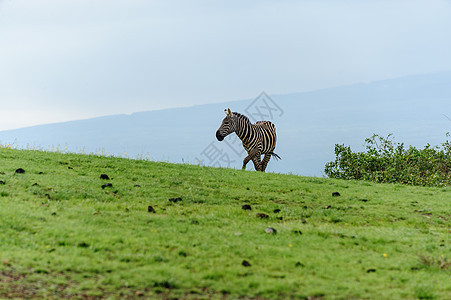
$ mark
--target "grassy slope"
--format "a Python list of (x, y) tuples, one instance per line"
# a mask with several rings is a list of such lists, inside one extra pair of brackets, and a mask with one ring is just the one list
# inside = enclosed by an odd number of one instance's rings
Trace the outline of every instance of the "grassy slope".
[[(450, 207), (451, 189), (386, 185), (202, 167), (80, 155), (0, 149), (0, 179), (6, 183), (0, 187), (0, 297), (75, 297), (91, 296), (132, 297), (239, 297), (288, 298), (292, 297), (333, 298), (428, 298), (447, 299), (451, 294)], [(276, 235), (264, 233), (268, 226), (278, 229)], [(171, 203), (167, 199), (182, 196), (183, 202)], [(99, 178), (103, 172), (113, 179), (105, 181)], [(241, 209), (242, 204), (251, 204), (252, 211)], [(267, 213), (268, 219), (257, 218), (256, 213)], [(14, 174), (18, 167), (25, 169), (26, 174)], [(156, 213), (147, 213), (148, 205), (155, 207)], [(113, 187), (101, 188), (105, 182), (111, 182)], [(242, 260), (247, 260), (252, 266), (243, 267)], [(331, 197), (332, 192), (339, 192), (341, 197)]]

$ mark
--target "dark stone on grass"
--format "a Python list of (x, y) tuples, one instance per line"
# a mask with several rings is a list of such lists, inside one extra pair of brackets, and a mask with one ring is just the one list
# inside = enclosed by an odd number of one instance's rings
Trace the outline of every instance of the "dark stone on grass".
[(268, 215), (264, 213), (258, 213), (255, 215), (259, 218), (261, 218), (265, 219), (269, 218), (269, 215)]
[(305, 265), (304, 264), (300, 262), (296, 262), (295, 266), (298, 267), (305, 267)]
[(137, 184), (135, 185), (133, 186), (135, 187), (141, 187), (141, 186)]
[(155, 209), (151, 206), (148, 206), (148, 212), (151, 213), (156, 213)]
[(269, 234), (277, 234), (277, 230), (273, 228), (269, 227), (265, 229), (265, 232)]
[(31, 186), (39, 186), (39, 184), (37, 183), (35, 183)]
[(84, 242), (80, 242), (79, 244), (78, 242), (78, 247), (86, 248), (90, 246), (88, 243)]
[(278, 213), (282, 210), (279, 209), (276, 209), (272, 212), (277, 213)]
[(365, 202), (369, 201), (367, 200), (369, 199), (360, 199), (360, 201)]
[(41, 175), (44, 174), (42, 171), (37, 174)]
[(100, 180), (101, 179), (109, 180), (110, 179), (108, 175), (106, 174), (101, 174), (100, 176)]
[(369, 269), (365, 271), (368, 273), (371, 273), (376, 272), (376, 269), (372, 268)]
[(56, 212), (52, 212), (51, 216), (52, 214), (52, 216), (56, 216)]
[(340, 196), (340, 193), (338, 192), (333, 192), (332, 195), (334, 197)]
[(112, 187), (113, 186), (112, 183), (107, 183), (102, 185), (102, 189), (105, 189), (107, 187)]
[(176, 203), (182, 201), (182, 198), (180, 197), (176, 197), (178, 198), (171, 198), (170, 197), (169, 202)]
[(243, 260), (242, 263), (243, 266), (246, 267), (250, 267), (251, 265), (247, 260)]
[(22, 168), (17, 168), (19, 169), (16, 169), (15, 173), (22, 174), (26, 173), (24, 172), (26, 171)]
[(177, 287), (174, 282), (173, 284), (171, 281), (164, 280), (160, 282), (155, 282), (154, 285), (154, 287), (159, 287), (167, 289), (173, 289)]
[(243, 205), (242, 204), (242, 209), (245, 210), (252, 210), (251, 205), (247, 204)]

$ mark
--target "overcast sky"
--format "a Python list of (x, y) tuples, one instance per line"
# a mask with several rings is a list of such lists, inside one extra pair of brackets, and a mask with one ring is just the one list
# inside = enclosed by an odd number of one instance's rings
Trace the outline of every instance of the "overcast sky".
[(0, 0), (0, 130), (105, 115), (252, 98), (265, 91), (269, 94), (282, 94), (415, 74), (428, 73), (451, 69), (451, 0), (357, 0), (245, 1), (95, 0)]

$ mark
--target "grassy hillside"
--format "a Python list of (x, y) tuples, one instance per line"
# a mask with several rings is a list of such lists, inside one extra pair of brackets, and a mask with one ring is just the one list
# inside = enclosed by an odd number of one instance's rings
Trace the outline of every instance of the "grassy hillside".
[[(211, 168), (81, 155), (3, 149), (0, 154), (0, 297), (97, 298), (231, 298), (292, 298), (447, 299), (451, 295), (450, 188), (433, 188), (378, 184)], [(269, 227), (276, 229), (277, 234), (264, 232)], [(100, 179), (100, 174), (107, 174), (111, 179)], [(15, 173), (21, 167), (26, 173)], [(242, 209), (247, 203), (252, 210)], [(341, 196), (331, 196), (336, 191)], [(151, 205), (155, 212), (148, 212)]]

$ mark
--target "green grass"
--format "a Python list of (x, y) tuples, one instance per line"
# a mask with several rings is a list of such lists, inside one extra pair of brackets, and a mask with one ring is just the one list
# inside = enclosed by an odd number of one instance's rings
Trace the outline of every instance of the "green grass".
[[(0, 150), (0, 179), (6, 184), (0, 184), (0, 297), (25, 298), (183, 298), (192, 299), (207, 298), (234, 299), (238, 298), (381, 299), (449, 299), (451, 294), (451, 247), (450, 243), (451, 187), (433, 188), (304, 177), (237, 170), (223, 169), (94, 156), (5, 149)], [(276, 228), (277, 234), (265, 234), (266, 227)], [(242, 210), (242, 204), (250, 204), (253, 210)], [(256, 213), (266, 213), (269, 218), (258, 218)], [(99, 178), (103, 172), (112, 179), (104, 180)], [(176, 197), (184, 199), (176, 203), (167, 200)], [(25, 174), (15, 174), (17, 168), (25, 169)], [(100, 188), (109, 181), (113, 187)], [(157, 213), (147, 212), (149, 204)], [(332, 192), (339, 192), (342, 196), (332, 197)], [(251, 266), (242, 266), (243, 260), (248, 261)]]

